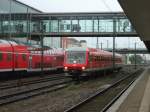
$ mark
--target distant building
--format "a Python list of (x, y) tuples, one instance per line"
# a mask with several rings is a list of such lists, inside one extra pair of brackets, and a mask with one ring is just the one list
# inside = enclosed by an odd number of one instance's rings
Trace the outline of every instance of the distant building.
[(69, 41), (68, 37), (62, 37), (62, 48), (65, 48), (63, 49), (68, 48), (68, 41)]
[(66, 49), (64, 48), (75, 47), (80, 47), (80, 42), (77, 40), (73, 38), (66, 37), (62, 37), (62, 48)]
[(62, 48), (61, 42), (62, 44), (61, 39), (61, 37), (45, 37), (44, 40), (44, 45), (54, 48)]

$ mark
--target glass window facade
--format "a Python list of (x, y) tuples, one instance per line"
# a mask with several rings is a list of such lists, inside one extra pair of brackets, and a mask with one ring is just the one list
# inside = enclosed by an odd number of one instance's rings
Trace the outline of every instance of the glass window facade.
[(9, 13), (10, 11), (10, 0), (1, 0), (0, 3), (0, 13)]
[[(22, 16), (18, 15), (17, 14), (18, 13), (41, 13), (41, 11), (39, 11), (31, 7), (20, 2), (16, 0), (0, 0), (0, 13), (1, 15), (4, 14), (8, 14), (9, 15), (4, 16), (1, 16), (0, 18), (0, 33), (2, 34), (1, 37), (6, 38), (12, 38), (17, 39), (24, 42), (28, 42), (27, 41), (29, 37), (29, 34), (27, 34), (29, 31), (27, 18), (21, 15)], [(10, 16), (9, 14), (11, 14), (12, 13), (17, 13), (15, 14), (17, 15)]]
[(65, 34), (68, 36), (72, 34), (84, 34), (82, 35), (88, 34), (86, 35), (92, 34), (96, 34), (106, 35), (104, 34), (112, 35), (116, 33), (121, 34), (127, 34), (127, 35), (135, 32), (131, 24), (124, 14), (119, 16), (119, 15), (115, 17), (115, 15), (109, 14), (99, 14), (95, 15), (81, 14), (74, 15), (66, 14), (54, 15), (56, 14), (38, 14), (41, 12), (31, 7), (16, 1), (17, 0), (0, 0), (0, 37), (6, 37), (11, 38), (11, 37), (28, 42), (32, 44), (31, 40), (39, 41), (36, 43), (39, 43), (40, 38), (39, 34), (43, 31), (43, 35), (50, 36), (47, 38), (51, 37), (56, 36), (55, 38), (50, 38), (51, 41), (49, 41), (48, 45), (52, 47), (60, 47), (61, 45), (61, 38), (59, 37), (61, 34)]
[(30, 7), (19, 2), (15, 0), (0, 0), (0, 13), (11, 13), (9, 12), (14, 13), (27, 13), (28, 12), (33, 13), (37, 13), (41, 12), (37, 10)]
[(103, 20), (99, 20), (99, 31), (102, 32), (113, 32), (113, 19), (107, 19)]

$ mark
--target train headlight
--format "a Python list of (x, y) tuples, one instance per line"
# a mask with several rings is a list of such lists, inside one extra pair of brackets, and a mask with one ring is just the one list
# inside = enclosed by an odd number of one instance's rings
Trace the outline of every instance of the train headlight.
[(85, 70), (85, 67), (83, 65), (82, 70)]
[(68, 68), (68, 67), (64, 67), (66, 71)]
[(74, 59), (73, 63), (77, 63)]

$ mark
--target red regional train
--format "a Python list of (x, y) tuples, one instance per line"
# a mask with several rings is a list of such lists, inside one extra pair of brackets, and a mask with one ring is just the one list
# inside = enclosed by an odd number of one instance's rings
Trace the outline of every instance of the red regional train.
[[(104, 51), (99, 49), (91, 48), (86, 48), (78, 47), (76, 48), (72, 48), (68, 49), (65, 51), (64, 62), (64, 70), (66, 71), (67, 75), (75, 77), (80, 76), (85, 76), (89, 73), (97, 71), (101, 71), (107, 69), (112, 69), (113, 67), (113, 63), (112, 58), (113, 60), (113, 54), (110, 52)], [(120, 69), (122, 66), (122, 56), (118, 54), (115, 53), (115, 68)]]
[[(43, 56), (42, 57), (42, 52), (41, 47), (34, 46), (28, 45), (11, 40), (6, 40), (0, 39), (0, 70), (1, 74), (3, 71), (4, 73), (9, 72), (23, 71), (30, 72), (40, 72), (42, 69), (42, 67), (44, 71), (61, 69), (62, 68), (63, 70), (64, 55), (64, 51), (60, 49), (56, 49), (44, 48), (43, 52)], [(43, 62), (43, 66), (42, 64)]]

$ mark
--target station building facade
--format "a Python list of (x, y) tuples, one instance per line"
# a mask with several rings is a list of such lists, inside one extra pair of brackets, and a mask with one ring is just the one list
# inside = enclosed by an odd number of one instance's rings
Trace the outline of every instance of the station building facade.
[(27, 5), (20, 2), (16, 0), (0, 0), (0, 13), (43, 13), (41, 11)]
[[(4, 35), (6, 36), (2, 38), (11, 38), (15, 39), (19, 41), (28, 42), (32, 44), (40, 44), (40, 42), (36, 40), (33, 39), (33, 40), (28, 36), (30, 35), (26, 35), (19, 37), (18, 36), (16, 37), (11, 35), (12, 32), (26, 32), (27, 30), (27, 21), (17, 21), (14, 19), (15, 20), (11, 20), (8, 18), (7, 18), (4, 20), (2, 22), (0, 18), (0, 32), (6, 33), (9, 35)], [(16, 0), (0, 0), (0, 14), (4, 14), (19, 13), (44, 13), (41, 11), (36, 9), (21, 2)], [(58, 48), (62, 47), (62, 38), (58, 37), (44, 37), (44, 44), (48, 46)], [(37, 29), (32, 28), (35, 30)]]

